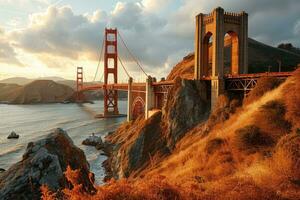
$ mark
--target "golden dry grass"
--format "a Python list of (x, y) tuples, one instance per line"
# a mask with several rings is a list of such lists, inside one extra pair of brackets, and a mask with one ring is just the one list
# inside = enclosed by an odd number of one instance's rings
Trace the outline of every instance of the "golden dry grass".
[[(176, 145), (171, 155), (161, 160), (157, 160), (139, 173), (139, 178), (135, 177), (124, 180), (109, 182), (106, 186), (97, 187), (97, 193), (93, 196), (80, 193), (80, 186), (64, 193), (71, 199), (111, 199), (131, 199), (135, 200), (146, 199), (176, 199), (180, 200), (201, 199), (216, 200), (220, 199), (253, 200), (260, 199), (295, 200), (299, 199), (300, 193), (300, 136), (295, 129), (298, 124), (298, 114), (299, 104), (290, 104), (296, 99), (299, 103), (297, 95), (289, 99), (285, 92), (290, 90), (294, 91), (296, 77), (292, 77), (275, 89), (268, 91), (234, 113), (230, 113), (226, 118), (216, 122), (208, 134), (204, 134), (206, 123), (200, 124), (188, 132)], [(119, 134), (110, 138), (112, 140), (132, 140), (136, 137), (135, 133), (128, 133), (126, 136)], [(227, 110), (222, 108), (230, 108), (230, 103), (224, 98), (217, 107), (218, 116)], [(123, 124), (122, 129), (135, 126), (131, 124)], [(290, 124), (291, 128), (286, 125), (287, 120)], [(267, 136), (272, 142), (265, 140)], [(249, 151), (252, 147), (255, 151)], [(137, 123), (146, 123), (142, 121)]]

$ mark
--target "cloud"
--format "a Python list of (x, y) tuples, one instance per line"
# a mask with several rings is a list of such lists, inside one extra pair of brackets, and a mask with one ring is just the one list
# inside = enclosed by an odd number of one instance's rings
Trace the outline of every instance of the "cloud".
[(22, 66), (24, 65), (18, 60), (16, 51), (13, 47), (9, 42), (10, 41), (6, 38), (6, 34), (5, 30), (0, 27), (0, 62), (3, 63), (15, 65)]
[(168, 6), (171, 2), (173, 0), (162, 0), (164, 1), (160, 0), (142, 0), (142, 2), (141, 2), (143, 6), (144, 6), (147, 11), (152, 12), (158, 12), (162, 10)]
[(103, 36), (99, 30), (103, 29), (104, 25), (101, 21), (101, 19), (94, 19), (92, 15), (91, 17), (80, 15), (75, 15), (70, 7), (65, 6), (60, 8), (53, 7), (49, 7), (45, 13), (38, 13), (30, 16), (30, 23), (28, 27), (22, 30), (11, 32), (10, 37), (15, 41), (15, 45), (29, 52), (37, 54), (48, 54), (75, 59), (78, 59), (80, 55), (84, 54), (85, 56), (94, 57), (97, 51), (98, 40)]
[(294, 30), (294, 34), (296, 35), (300, 35), (300, 20), (299, 20), (295, 23)]
[[(131, 50), (141, 62), (148, 72), (157, 75), (165, 74), (186, 54), (193, 51), (194, 37), (195, 15), (201, 13), (209, 13), (214, 8), (220, 6), (229, 11), (236, 12), (243, 10), (249, 13), (249, 36), (274, 46), (283, 41), (290, 41), (300, 47), (300, 24), (299, 20), (300, 0), (294, 0), (242, 0), (221, 1), (217, 0), (208, 1), (204, 0), (184, 0), (180, 1), (170, 0), (163, 1), (155, 0), (138, 0), (134, 2), (118, 2), (111, 12), (97, 10), (88, 14), (75, 14), (71, 6), (64, 6), (60, 7), (50, 6), (45, 12), (35, 13), (30, 16), (28, 25), (22, 30), (9, 32), (10, 43), (2, 44), (3, 48), (9, 49), (11, 58), (16, 58), (16, 52), (13, 48), (18, 48), (33, 55), (37, 55), (37, 58), (51, 68), (59, 68), (70, 66), (78, 61), (97, 61), (105, 26), (117, 27)], [(137, 72), (138, 68), (119, 41), (119, 49), (121, 57), (132, 71)], [(52, 5), (47, 0), (34, 0)], [(177, 10), (168, 11), (169, 6)], [(21, 1), (35, 1), (33, 0), (17, 0)]]

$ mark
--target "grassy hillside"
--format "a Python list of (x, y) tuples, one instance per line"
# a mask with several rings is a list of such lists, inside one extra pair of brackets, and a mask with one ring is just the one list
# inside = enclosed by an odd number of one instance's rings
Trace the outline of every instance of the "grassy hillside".
[[(117, 166), (121, 165), (121, 174), (124, 166), (138, 158), (130, 159), (130, 154), (140, 156), (140, 154), (134, 154), (133, 149), (138, 153), (142, 153), (142, 158), (150, 161), (139, 168), (133, 168), (127, 179), (116, 181), (111, 181), (104, 186), (99, 186), (96, 195), (92, 196), (80, 192), (80, 188), (73, 180), (74, 190), (63, 191), (66, 197), (73, 199), (79, 198), (98, 199), (167, 199), (189, 200), (194, 199), (208, 199), (212, 200), (225, 199), (245, 199), (258, 200), (262, 199), (295, 200), (299, 199), (300, 193), (300, 97), (299, 89), (300, 85), (300, 69), (283, 83), (279, 85), (274, 81), (259, 81), (257, 86), (252, 92), (244, 105), (238, 106), (225, 96), (220, 96), (217, 105), (207, 121), (187, 130), (183, 138), (179, 140), (171, 151), (154, 155), (150, 153), (148, 157), (145, 151), (139, 152), (139, 145), (144, 150), (148, 148), (148, 152), (154, 151), (153, 147), (161, 149), (163, 136), (159, 139), (152, 140), (158, 135), (160, 126), (156, 119), (160, 119), (157, 114), (147, 120), (140, 119), (131, 123), (126, 123), (114, 134), (108, 137), (120, 141), (121, 150), (117, 156), (123, 158), (124, 163), (113, 163)], [(65, 174), (72, 182), (76, 173), (69, 171)], [(45, 200), (52, 193), (44, 189)]]

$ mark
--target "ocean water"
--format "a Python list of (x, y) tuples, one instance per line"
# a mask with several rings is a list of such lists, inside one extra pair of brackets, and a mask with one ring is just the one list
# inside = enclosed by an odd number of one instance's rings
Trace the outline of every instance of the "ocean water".
[[(94, 147), (85, 146), (81, 144), (83, 140), (93, 133), (104, 138), (108, 131), (114, 130), (127, 118), (97, 119), (93, 117), (103, 111), (103, 101), (95, 101), (95, 104), (84, 104), (80, 105), (76, 104), (53, 104), (31, 105), (10, 105), (0, 104), (0, 168), (8, 169), (13, 164), (20, 161), (28, 143), (43, 138), (56, 128), (60, 127), (67, 131), (68, 135), (72, 138), (74, 144), (83, 150), (90, 165), (91, 171), (95, 173), (95, 177), (98, 184), (101, 184), (105, 174), (101, 164), (106, 158), (105, 156), (101, 155), (101, 151), (97, 151)], [(7, 137), (11, 131), (14, 131), (21, 136), (18, 140), (8, 140)], [(120, 113), (126, 113), (126, 101), (119, 101), (119, 107)]]

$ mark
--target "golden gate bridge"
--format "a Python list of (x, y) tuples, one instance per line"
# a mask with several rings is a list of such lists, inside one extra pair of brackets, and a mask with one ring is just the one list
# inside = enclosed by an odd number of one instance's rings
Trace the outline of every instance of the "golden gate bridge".
[[(87, 91), (104, 90), (104, 109), (103, 114), (99, 117), (107, 118), (125, 116), (119, 113), (118, 104), (118, 91), (126, 91), (128, 95), (127, 106), (127, 121), (133, 120), (142, 115), (147, 119), (152, 113), (162, 109), (168, 97), (170, 91), (174, 84), (174, 80), (164, 80), (157, 82), (155, 78), (148, 75), (126, 44), (123, 38), (116, 28), (111, 30), (106, 27), (99, 60), (93, 82), (95, 82), (101, 63), (103, 54), (104, 70), (100, 80), (104, 77), (103, 83), (99, 84), (85, 84), (83, 79), (83, 67), (77, 67), (77, 74), (76, 78), (77, 82), (76, 101), (81, 102), (84, 97), (83, 93)], [(195, 51), (195, 75), (194, 80), (211, 82), (211, 108), (213, 107), (213, 103), (220, 92), (213, 92), (213, 90), (220, 90), (220, 85), (224, 85), (223, 90), (242, 93), (244, 96), (256, 86), (257, 80), (261, 77), (268, 76), (286, 79), (292, 73), (290, 72), (255, 73), (255, 74), (240, 73), (238, 60), (233, 62), (235, 66), (231, 66), (231, 74), (221, 75), (223, 74), (213, 75), (201, 75), (203, 69), (198, 67), (207, 59), (203, 55), (208, 56), (208, 48), (206, 54), (202, 54), (199, 35), (196, 35)], [(118, 38), (120, 38), (121, 42), (131, 57), (135, 62), (145, 77), (145, 82), (134, 82), (129, 72), (126, 68), (118, 53)], [(218, 8), (208, 15), (198, 15), (195, 20), (199, 20), (199, 16), (204, 16), (205, 23), (212, 23), (217, 20), (213, 18), (218, 15), (213, 13), (223, 14), (223, 19), (223, 23), (234, 23), (235, 26), (241, 26), (240, 20), (245, 20), (242, 16), (246, 13), (238, 14), (224, 13), (223, 8)], [(128, 78), (128, 83), (118, 83), (118, 64), (119, 62)], [(232, 48), (232, 60), (239, 57), (237, 49)], [(218, 51), (224, 47), (217, 46), (212, 54), (219, 54)], [(200, 24), (196, 25), (196, 34), (203, 32), (199, 30)], [(200, 28), (205, 29), (206, 24), (202, 24)], [(109, 75), (112, 75), (112, 80), (109, 80)], [(216, 77), (219, 82), (215, 85)], [(220, 67), (213, 63), (213, 67)], [(229, 20), (225, 18), (230, 14)], [(206, 16), (210, 20), (205, 20)], [(219, 22), (216, 26), (221, 26)], [(202, 59), (199, 64), (199, 58)], [(216, 72), (217, 69), (212, 70)]]

